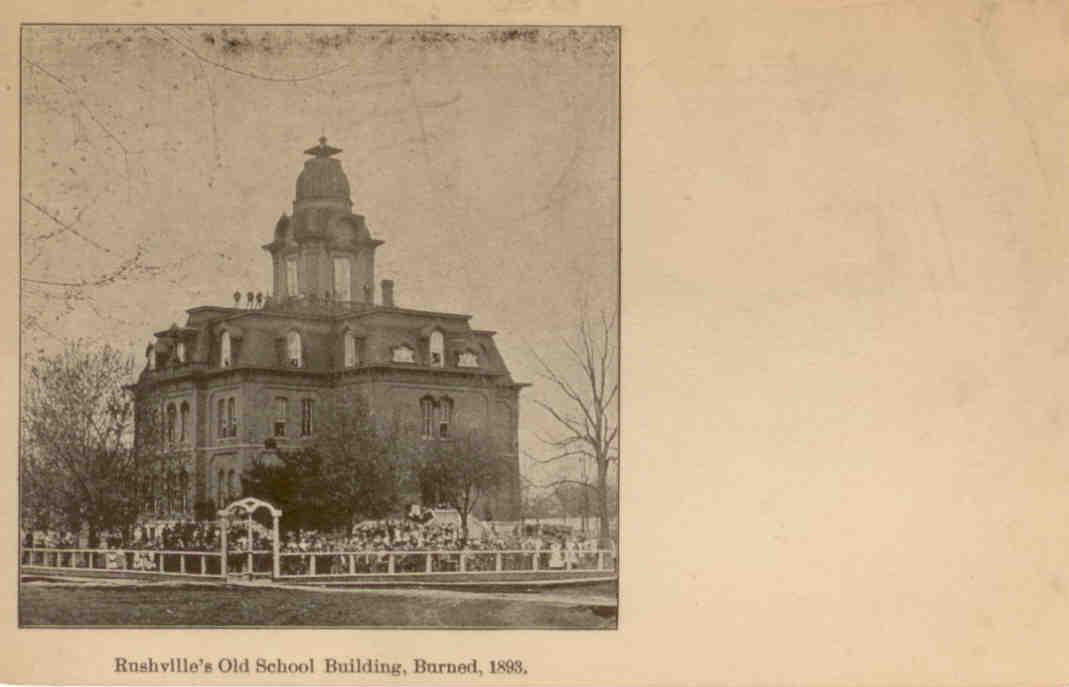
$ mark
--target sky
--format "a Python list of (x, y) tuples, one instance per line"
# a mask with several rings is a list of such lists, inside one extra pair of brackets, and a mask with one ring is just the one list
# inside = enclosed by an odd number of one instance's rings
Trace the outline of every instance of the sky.
[(84, 337), (126, 349), (140, 360), (152, 333), (183, 321), (190, 306), (232, 304), (232, 292), (271, 290), (270, 256), (263, 250), (281, 213), (290, 211), (305, 150), (324, 134), (335, 147), (351, 185), (354, 211), (365, 216), (373, 236), (386, 242), (377, 252), (377, 279), (393, 279), (399, 306), (472, 314), (472, 327), (500, 332), (496, 339), (516, 381), (535, 382), (521, 407), (521, 449), (542, 456), (536, 433), (550, 429), (531, 399), (562, 400), (538, 380), (534, 351), (561, 369), (568, 365), (561, 339), (572, 334), (583, 303), (593, 312), (616, 305), (618, 277), (618, 60), (615, 31), (603, 29), (502, 30), (327, 27), (268, 28), (176, 26), (26, 27), (23, 33), (22, 243), (24, 351), (51, 352), (65, 339)]

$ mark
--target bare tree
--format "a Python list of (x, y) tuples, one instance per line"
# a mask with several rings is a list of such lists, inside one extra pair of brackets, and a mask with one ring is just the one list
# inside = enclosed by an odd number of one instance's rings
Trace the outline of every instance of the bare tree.
[[(591, 321), (582, 311), (573, 340), (562, 340), (570, 358), (569, 368), (556, 368), (536, 353), (532, 353), (540, 366), (539, 375), (564, 395), (565, 400), (557, 404), (539, 400), (534, 401), (553, 419), (557, 432), (538, 437), (553, 453), (537, 462), (544, 464), (574, 461), (580, 468), (583, 479), (556, 479), (544, 487), (556, 487), (569, 484), (582, 487), (592, 493), (596, 500), (599, 522), (599, 537), (604, 540), (610, 538), (610, 498), (614, 485), (610, 484), (611, 467), (619, 461), (618, 440), (619, 429), (618, 416), (618, 347), (616, 339), (617, 316), (615, 311), (609, 313), (602, 311), (596, 321)], [(593, 464), (595, 475), (593, 484), (586, 477), (586, 466)]]
[(128, 525), (136, 517), (139, 507), (139, 472), (132, 444), (133, 410), (131, 400), (123, 384), (129, 381), (133, 371), (133, 360), (113, 348), (90, 349), (82, 342), (69, 343), (61, 353), (35, 361), (28, 370), (22, 418), (22, 460), (21, 465), (23, 514), (27, 525), (62, 524), (73, 529), (88, 527), (91, 541), (100, 529)]

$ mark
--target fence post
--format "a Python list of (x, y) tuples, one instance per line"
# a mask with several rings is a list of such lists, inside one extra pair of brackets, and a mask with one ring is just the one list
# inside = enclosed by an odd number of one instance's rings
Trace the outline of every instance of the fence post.
[(466, 572), (466, 557), (464, 551), (459, 554), (459, 572)]
[(388, 561), (388, 574), (393, 574), (395, 571), (395, 564), (394, 557), (392, 553), (388, 553), (387, 557)]
[(533, 571), (539, 571), (539, 561), (540, 551), (536, 549), (533, 554), (532, 559), (533, 563), (532, 568)]
[(496, 559), (495, 568), (497, 572), (502, 572), (502, 553), (497, 551), (496, 555)]
[(276, 578), (280, 577), (280, 555), (279, 518), (279, 513), (272, 512), (273, 518), (273, 577)]
[(349, 571), (351, 575), (355, 574), (355, 555), (350, 553), (349, 558)]
[(200, 558), (200, 574), (203, 575), (205, 574), (205, 570), (206, 566), (205, 565), (206, 555), (201, 555)]
[(179, 555), (180, 563), (180, 573), (185, 575), (186, 571), (186, 566), (185, 557), (184, 553)]
[(310, 555), (310, 559), (309, 574), (313, 576), (316, 575), (316, 557), (314, 553)]
[(425, 572), (429, 573), (433, 572), (433, 555), (429, 551), (426, 555), (425, 568)]
[(228, 574), (227, 540), (227, 525), (223, 517), (220, 517), (221, 547), (221, 554), (220, 563), (221, 567), (220, 574), (225, 579)]
[(599, 549), (597, 556), (597, 570), (604, 570), (604, 551)]

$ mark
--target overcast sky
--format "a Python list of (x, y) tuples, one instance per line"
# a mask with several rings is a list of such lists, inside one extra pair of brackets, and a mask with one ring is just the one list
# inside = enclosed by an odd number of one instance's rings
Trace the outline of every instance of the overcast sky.
[[(386, 242), (377, 252), (377, 279), (392, 278), (400, 306), (473, 314), (472, 326), (499, 331), (497, 342), (518, 381), (537, 381), (529, 347), (563, 364), (559, 338), (573, 330), (579, 302), (612, 307), (617, 294), (617, 55), (615, 31), (455, 29), (430, 31), (381, 28), (228, 28), (165, 26), (106, 28), (28, 27), (24, 30), (22, 212), (27, 350), (53, 349), (61, 338), (90, 337), (129, 349), (141, 359), (152, 332), (184, 321), (186, 308), (205, 304), (230, 305), (234, 291), (271, 289), (270, 256), (263, 250), (281, 213), (290, 211), (305, 150), (322, 134), (343, 151), (339, 157), (351, 183), (354, 212), (365, 215), (373, 236)], [(531, 435), (542, 413), (527, 402), (521, 416), (523, 449), (539, 451)], [(100, 280), (118, 271), (121, 276), (97, 287), (69, 289), (58, 284)], [(523, 397), (556, 399), (543, 384)]]

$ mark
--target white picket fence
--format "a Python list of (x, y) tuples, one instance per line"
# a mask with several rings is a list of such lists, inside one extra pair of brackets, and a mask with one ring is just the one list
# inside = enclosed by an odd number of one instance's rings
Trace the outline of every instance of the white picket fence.
[(474, 550), (279, 552), (277, 561), (273, 550), (235, 551), (190, 551), (30, 547), (21, 549), (22, 567), (27, 570), (74, 571), (99, 571), (104, 573), (161, 575), (224, 578), (228, 575), (261, 575), (284, 579), (335, 577), (436, 575), (462, 573), (470, 575), (536, 574), (551, 579), (556, 575), (583, 572), (614, 573), (616, 568), (615, 551), (605, 549), (593, 551)]
[(224, 577), (221, 561), (221, 551), (188, 551), (71, 548), (50, 548), (32, 547), (22, 549), (21, 560), (23, 569), (69, 570), (78, 571), (89, 570), (120, 574), (190, 575), (200, 577)]
[(615, 571), (615, 556), (613, 551), (607, 550), (563, 552), (520, 550), (433, 550), (429, 551), (341, 551), (319, 552), (280, 552), (280, 578), (339, 577), (382, 575), (429, 575), (454, 573), (479, 574), (543, 573), (548, 577), (558, 574), (586, 571), (607, 573)]

